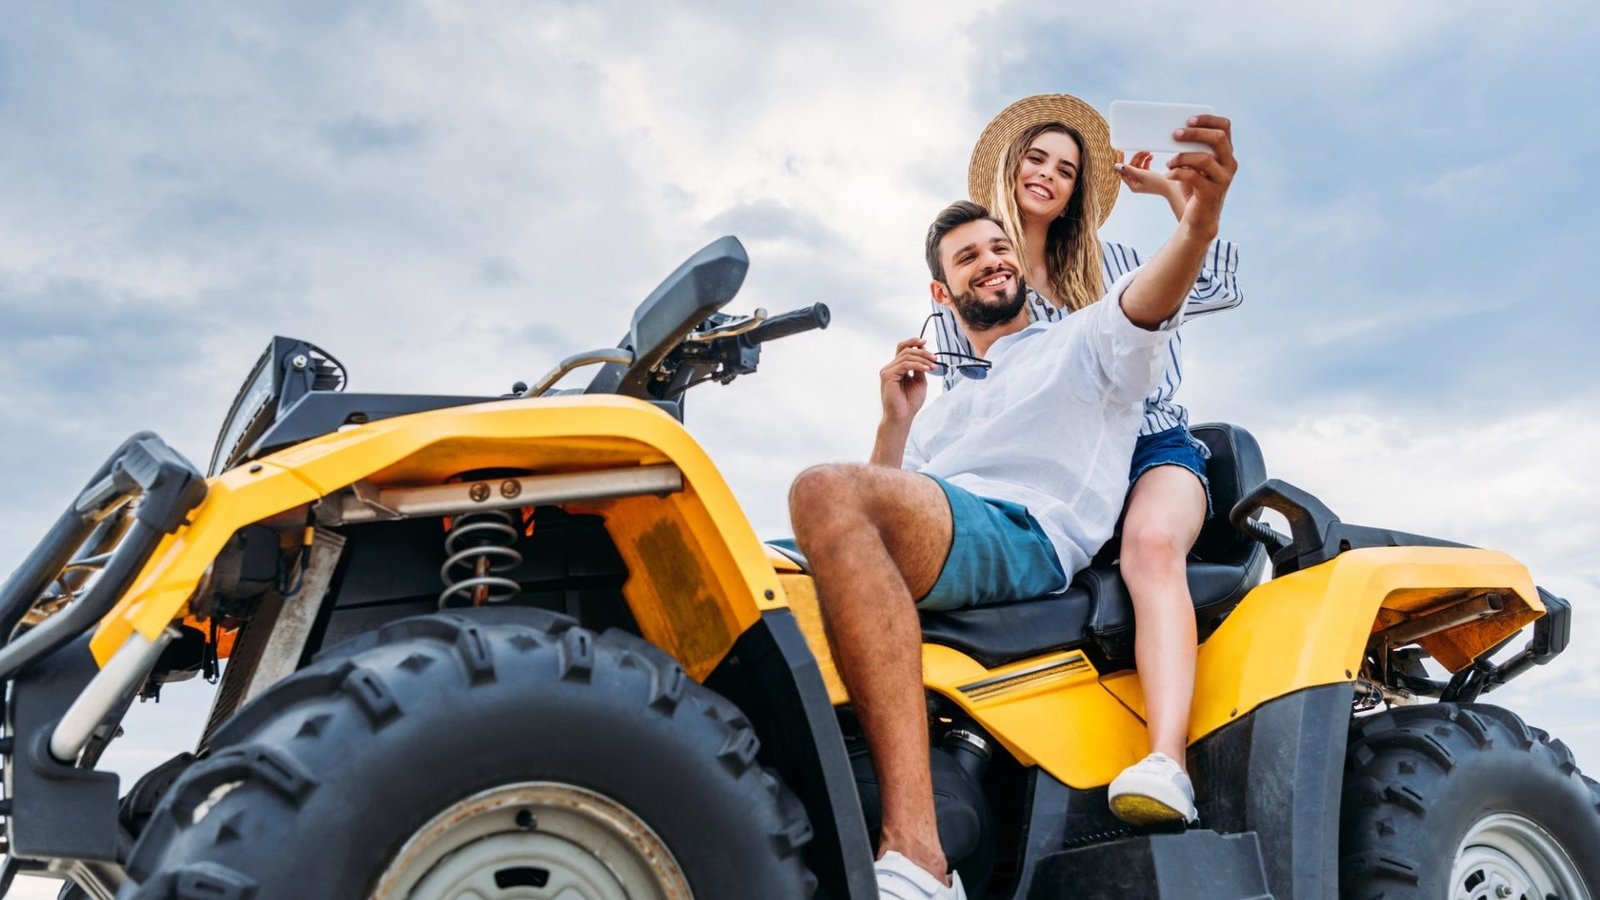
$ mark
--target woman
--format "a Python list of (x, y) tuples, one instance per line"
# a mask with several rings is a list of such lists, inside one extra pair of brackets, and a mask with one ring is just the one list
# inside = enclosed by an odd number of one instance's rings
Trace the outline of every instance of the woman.
[[(1135, 655), (1145, 701), (1151, 754), (1113, 780), (1109, 793), (1113, 812), (1137, 825), (1196, 818), (1192, 791), (1184, 763), (1197, 648), (1193, 608), (1186, 581), (1186, 557), (1211, 509), (1205, 473), (1206, 448), (1187, 432), (1187, 412), (1172, 399), (1181, 381), (1181, 336), (1173, 336), (1164, 381), (1148, 399), (1130, 473), (1130, 490), (1121, 533), (1120, 567), (1134, 604), (1137, 624)], [(1150, 153), (1137, 153), (1126, 167), (1117, 163), (1103, 118), (1086, 103), (1068, 95), (1038, 95), (1011, 104), (990, 123), (975, 146), (969, 171), (969, 193), (1003, 222), (1012, 239), (1031, 290), (1027, 310), (1032, 318), (1055, 321), (1099, 299), (1116, 279), (1141, 263), (1134, 248), (1100, 240), (1096, 232), (1116, 200), (1120, 180), (1134, 192), (1165, 196), (1180, 219), (1185, 197), (1181, 185), (1149, 170)], [(1234, 307), (1243, 300), (1233, 279), (1238, 253), (1232, 244), (1218, 239), (1188, 299), (1186, 319)], [(938, 341), (942, 350), (971, 354), (971, 347), (952, 316), (939, 316)], [(952, 370), (946, 377), (947, 390), (962, 377)]]

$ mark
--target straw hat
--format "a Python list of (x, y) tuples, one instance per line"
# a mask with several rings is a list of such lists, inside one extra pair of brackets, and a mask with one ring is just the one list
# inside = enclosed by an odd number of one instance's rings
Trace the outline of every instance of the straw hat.
[(972, 152), (968, 175), (969, 195), (973, 201), (987, 207), (993, 202), (993, 184), (997, 166), (1008, 145), (1030, 126), (1056, 121), (1076, 129), (1084, 137), (1093, 171), (1094, 191), (1099, 207), (1099, 224), (1104, 224), (1120, 192), (1120, 178), (1112, 166), (1118, 161), (1109, 141), (1109, 131), (1105, 119), (1091, 106), (1078, 98), (1064, 94), (1044, 94), (1027, 97), (1010, 104), (995, 117), (982, 132)]

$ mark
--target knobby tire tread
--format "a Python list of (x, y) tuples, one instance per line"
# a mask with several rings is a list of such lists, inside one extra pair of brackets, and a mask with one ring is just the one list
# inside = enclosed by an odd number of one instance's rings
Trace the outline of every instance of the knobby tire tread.
[(1568, 747), (1503, 708), (1482, 704), (1437, 703), (1389, 710), (1352, 722), (1341, 804), (1340, 897), (1361, 900), (1416, 900), (1446, 896), (1455, 850), (1469, 828), (1485, 814), (1511, 811), (1555, 833), (1592, 892), (1600, 892), (1600, 786), (1580, 773)]
[[(118, 900), (251, 900), (290, 896), (305, 900), (328, 896), (302, 886), (288, 892), (262, 878), (254, 840), (302, 813), (319, 792), (342, 790), (339, 781), (319, 777), (319, 767), (353, 746), (371, 752), (410, 715), (438, 715), (424, 688), (464, 692), (466, 697), (450, 701), (465, 707), (475, 691), (537, 690), (546, 678), (607, 701), (606, 691), (633, 689), (627, 701), (638, 719), (671, 721), (673, 734), (696, 735), (710, 750), (703, 762), (731, 795), (756, 798), (738, 813), (765, 830), (771, 861), (754, 863), (747, 871), (784, 871), (786, 884), (773, 886), (769, 896), (811, 897), (816, 882), (802, 859), (813, 832), (801, 803), (757, 760), (760, 745), (747, 719), (732, 703), (691, 680), (671, 657), (638, 637), (615, 629), (598, 636), (567, 617), (533, 609), (462, 611), (397, 621), (321, 654), (311, 665), (251, 702), (214, 733), (210, 755), (194, 763), (165, 796), (133, 852), (128, 868), (131, 879)], [(689, 840), (678, 834), (680, 862)], [(292, 870), (293, 862), (281, 861), (277, 871)]]

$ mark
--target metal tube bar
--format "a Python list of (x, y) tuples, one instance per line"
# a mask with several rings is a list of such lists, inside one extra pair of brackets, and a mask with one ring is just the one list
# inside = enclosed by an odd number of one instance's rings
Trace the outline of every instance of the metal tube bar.
[(675, 465), (663, 464), (635, 468), (483, 480), (424, 487), (384, 489), (378, 492), (375, 504), (352, 496), (341, 496), (337, 510), (326, 520), (331, 524), (347, 524), (387, 519), (453, 515), (483, 509), (503, 509), (650, 494), (667, 494), (683, 490), (683, 475)]
[(94, 526), (69, 509), (54, 524), (43, 541), (37, 545), (0, 588), (0, 643), (4, 642), (42, 593), (59, 574), (89, 535)]
[(73, 764), (100, 725), (119, 702), (125, 699), (143, 683), (165, 647), (176, 635), (176, 631), (168, 628), (154, 642), (135, 632), (88, 684), (62, 717), (51, 734), (49, 748), (51, 755), (64, 764)]
[(0, 679), (11, 678), (24, 666), (54, 651), (84, 632), (113, 608), (117, 600), (142, 568), (162, 536), (159, 530), (142, 522), (134, 522), (100, 576), (84, 595), (70, 603), (67, 607), (0, 649)]
[(531, 388), (524, 392), (523, 397), (538, 397), (545, 393), (570, 372), (583, 366), (601, 363), (617, 363), (630, 366), (634, 361), (634, 352), (623, 348), (604, 348), (573, 355), (562, 360), (556, 367), (546, 374)]
[(1489, 593), (1462, 602), (1410, 621), (1397, 624), (1383, 631), (1383, 638), (1392, 646), (1400, 646), (1453, 627), (1489, 616), (1500, 611), (1504, 605), (1504, 599), (1500, 593)]

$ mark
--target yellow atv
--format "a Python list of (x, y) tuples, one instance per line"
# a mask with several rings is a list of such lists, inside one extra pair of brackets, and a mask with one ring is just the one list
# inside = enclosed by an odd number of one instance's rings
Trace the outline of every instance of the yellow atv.
[[(754, 372), (763, 342), (827, 324), (825, 307), (772, 317), (723, 315), (748, 266), (738, 241), (724, 237), (692, 257), (640, 306), (620, 347), (578, 355), (504, 398), (343, 393), (344, 368), (313, 344), (276, 338), (242, 387), (216, 445), (209, 478), (149, 433), (120, 446), (0, 590), (7, 858), (0, 895), (19, 870), (63, 877), (63, 897), (234, 900), (393, 898), (619, 900), (871, 899), (876, 787), (830, 656), (804, 559), (759, 541), (715, 466), (680, 423), (687, 388)], [(1600, 823), (1594, 790), (1563, 745), (1477, 697), (1564, 649), (1570, 611), (1506, 554), (1342, 523), (1311, 496), (1265, 477), (1256, 443), (1236, 427), (1197, 428), (1212, 450), (1211, 481), (1222, 516), (1204, 531), (1189, 573), (1202, 637), (1190, 751), (1203, 828), (1135, 835), (1108, 815), (1105, 784), (1146, 751), (1129, 600), (1112, 564), (1091, 567), (1065, 595), (994, 608), (925, 616), (925, 662), (942, 841), (976, 898), (1591, 898), (1600, 890)], [(179, 678), (221, 675), (200, 743), (123, 789), (96, 765), (131, 702)], [(554, 391), (556, 381), (585, 363), (601, 366), (585, 389)], [(1285, 514), (1293, 532), (1283, 537), (1256, 520), (1262, 507)], [(1531, 623), (1526, 650), (1499, 652)]]

